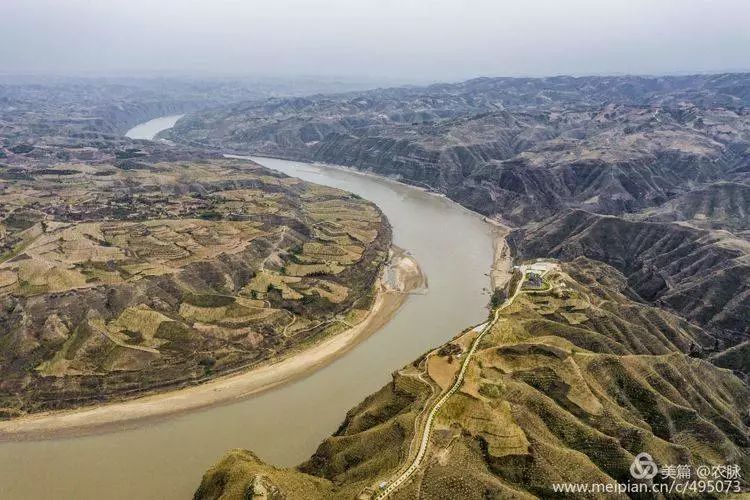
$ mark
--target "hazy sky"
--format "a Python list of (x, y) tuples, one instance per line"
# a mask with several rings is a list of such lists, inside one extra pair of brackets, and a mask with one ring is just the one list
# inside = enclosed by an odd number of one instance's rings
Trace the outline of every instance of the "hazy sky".
[(658, 74), (697, 71), (750, 70), (750, 1), (741, 0), (252, 0), (0, 0), (0, 72), (87, 73), (92, 74), (155, 73), (262, 75), (329, 75), (421, 81), (462, 79), (475, 76), (640, 73)]

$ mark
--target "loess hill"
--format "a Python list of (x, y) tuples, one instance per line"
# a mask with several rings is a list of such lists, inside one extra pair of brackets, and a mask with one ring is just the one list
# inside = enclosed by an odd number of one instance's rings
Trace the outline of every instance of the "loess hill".
[[(62, 81), (43, 85), (0, 84), (0, 416), (6, 418), (41, 410), (71, 407), (190, 384), (283, 355), (362, 318), (373, 297), (373, 285), (388, 252), (390, 228), (376, 207), (351, 195), (292, 179), (252, 164), (218, 159), (218, 152), (251, 153), (352, 166), (442, 193), (467, 207), (517, 226), (508, 241), (518, 262), (539, 257), (557, 259), (560, 267), (544, 278), (549, 288), (523, 291), (479, 344), (463, 383), (438, 414), (425, 462), (396, 498), (550, 498), (553, 482), (629, 482), (632, 457), (645, 450), (660, 464), (739, 465), (746, 475), (750, 467), (750, 224), (750, 74), (721, 74), (656, 77), (481, 78), (465, 82), (298, 97), (305, 88), (283, 91), (239, 83)], [(469, 329), (393, 374), (391, 382), (348, 412), (339, 429), (304, 463), (293, 469), (279, 469), (242, 450), (232, 451), (205, 474), (195, 498), (365, 498), (409, 462), (425, 411), (451, 383), (475, 333)], [(158, 115), (195, 111), (160, 136), (171, 141), (133, 141), (119, 135), (132, 125)]]
[(745, 339), (750, 333), (750, 242), (728, 232), (701, 229), (680, 224), (631, 220), (574, 210), (518, 231), (510, 238), (517, 254), (526, 258), (547, 256), (568, 260), (583, 256), (609, 264), (624, 273), (635, 297), (675, 311), (692, 322), (710, 328), (728, 339)]
[(249, 162), (214, 159), (149, 163), (149, 153), (132, 147), (121, 154), (135, 157), (138, 161), (42, 165), (28, 161), (0, 167), (2, 186), (0, 193), (0, 416), (7, 418), (44, 410), (67, 408), (195, 383), (278, 357), (315, 340), (346, 328), (343, 323), (362, 320), (371, 303), (380, 269), (387, 259), (391, 236), (389, 223), (374, 205), (346, 192), (299, 181)]
[(600, 213), (621, 214), (658, 206), (701, 185), (724, 180), (747, 184), (750, 168), (747, 153), (750, 142), (750, 74), (725, 74), (676, 77), (482, 78), (461, 83), (376, 90), (335, 95), (248, 101), (188, 115), (163, 136), (184, 144), (345, 165), (391, 177), (440, 192), (474, 210), (518, 225), (550, 216), (566, 208), (579, 208)]
[[(561, 268), (545, 278), (551, 289), (522, 292), (482, 341), (462, 385), (437, 415), (425, 463), (395, 498), (544, 498), (555, 496), (552, 483), (630, 482), (629, 467), (637, 453), (649, 452), (659, 464), (736, 465), (750, 469), (750, 225), (750, 77), (747, 73), (675, 77), (483, 78), (461, 83), (241, 103), (188, 115), (164, 136), (186, 145), (341, 164), (376, 173), (440, 192), (469, 208), (517, 226), (507, 239), (518, 263), (536, 258), (557, 259)], [(424, 418), (424, 412), (452, 382), (473, 334), (469, 330), (394, 374), (392, 382), (350, 411), (339, 429), (306, 462), (293, 469), (274, 469), (247, 451), (233, 450), (205, 474), (196, 499), (245, 498), (263, 494), (273, 498), (369, 498), (380, 482), (392, 480), (415, 454), (415, 431)]]
[[(747, 412), (750, 390), (732, 371), (717, 367), (701, 350), (712, 351), (718, 340), (711, 332), (662, 309), (632, 299), (634, 293), (623, 273), (604, 263), (581, 257), (565, 263), (549, 277), (550, 291), (521, 293), (481, 342), (460, 391), (453, 395), (438, 415), (425, 465), (413, 480), (395, 494), (395, 498), (530, 498), (551, 496), (553, 482), (631, 482), (629, 467), (635, 455), (646, 450), (660, 464), (738, 464), (744, 469), (750, 466), (750, 417)], [(392, 382), (350, 411), (336, 433), (322, 443), (311, 459), (294, 470), (278, 469), (265, 464), (248, 451), (233, 450), (205, 475), (195, 498), (254, 498), (253, 493), (266, 492), (270, 498), (352, 498), (392, 476), (407, 459), (418, 414), (439, 388), (445, 388), (460, 364), (456, 355), (466, 350), (468, 333), (395, 373)]]

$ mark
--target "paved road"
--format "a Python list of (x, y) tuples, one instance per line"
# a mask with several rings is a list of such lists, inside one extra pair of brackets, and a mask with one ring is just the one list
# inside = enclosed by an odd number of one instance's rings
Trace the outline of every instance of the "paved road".
[[(523, 277), (519, 282), (513, 295), (495, 310), (492, 321), (486, 324), (472, 344), (464, 359), (455, 382), (450, 388), (435, 404), (429, 411), (424, 425), (419, 449), (414, 459), (408, 468), (383, 488), (375, 493), (373, 499), (381, 500), (387, 497), (408, 481), (421, 465), (427, 451), (434, 418), (447, 401), (461, 386), (470, 361), (483, 337), (499, 319), (499, 313), (513, 302), (520, 292), (525, 279), (526, 268), (521, 266), (520, 270)], [(546, 274), (550, 268), (543, 270), (542, 276)]]

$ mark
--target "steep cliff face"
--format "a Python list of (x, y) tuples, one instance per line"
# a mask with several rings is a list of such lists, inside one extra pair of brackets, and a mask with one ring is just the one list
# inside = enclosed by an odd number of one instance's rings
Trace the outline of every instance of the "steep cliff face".
[(199, 110), (210, 106), (215, 103), (208, 99), (202, 100), (198, 99), (194, 100), (186, 99), (165, 100), (160, 99), (156, 101), (146, 102), (129, 103), (122, 105), (116, 105), (106, 104), (92, 111), (99, 118), (92, 123), (92, 131), (116, 134), (122, 134), (136, 125), (161, 116), (182, 114)]

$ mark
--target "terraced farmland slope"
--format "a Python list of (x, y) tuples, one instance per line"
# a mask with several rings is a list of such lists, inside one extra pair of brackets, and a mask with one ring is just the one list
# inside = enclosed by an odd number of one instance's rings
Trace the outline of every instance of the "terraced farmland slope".
[(389, 223), (375, 205), (342, 191), (303, 182), (244, 161), (206, 160), (193, 162), (145, 163), (119, 165), (57, 164), (53, 168), (5, 167), (0, 173), (8, 180), (0, 194), (0, 416), (7, 418), (44, 410), (69, 408), (195, 383), (274, 359), (362, 321), (374, 299), (376, 279), (388, 257), (391, 236)]
[[(744, 469), (750, 466), (747, 405), (750, 391), (738, 377), (697, 354), (696, 346), (710, 350), (717, 340), (710, 332), (664, 310), (633, 300), (626, 276), (609, 265), (582, 257), (563, 264), (545, 278), (548, 286), (520, 294), (500, 315), (480, 343), (465, 373), (464, 383), (437, 414), (424, 464), (408, 483), (394, 493), (393, 498), (529, 498), (550, 496), (553, 482), (632, 482), (628, 469), (635, 455), (646, 450), (658, 463), (715, 464), (736, 463)], [(246, 498), (263, 491), (271, 498), (336, 498), (371, 497), (416, 451), (419, 423), (435, 398), (450, 385), (477, 331), (470, 329), (429, 356), (424, 356), (393, 375), (393, 381), (351, 411), (335, 434), (322, 443), (310, 460), (291, 471), (268, 466), (248, 451), (234, 450), (206, 474), (195, 498)]]

